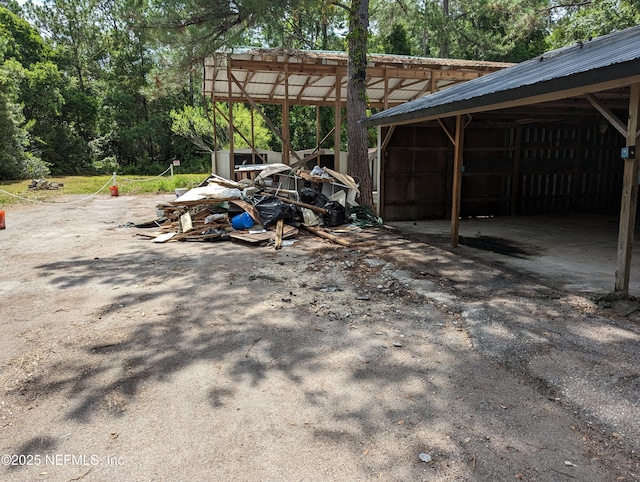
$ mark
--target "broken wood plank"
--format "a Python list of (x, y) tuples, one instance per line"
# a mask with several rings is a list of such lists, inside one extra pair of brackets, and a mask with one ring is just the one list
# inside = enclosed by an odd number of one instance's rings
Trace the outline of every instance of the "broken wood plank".
[(311, 210), (322, 214), (326, 214), (327, 210), (323, 208), (313, 205), (301, 202), (278, 196), (276, 196), (276, 197), (284, 202), (286, 202), (297, 206), (304, 207)]
[(351, 247), (352, 243), (348, 241), (337, 236), (331, 234), (322, 229), (304, 225), (301, 225), (302, 228), (315, 235), (333, 242), (346, 247)]
[(237, 200), (237, 198), (232, 198), (226, 197), (228, 198), (205, 198), (197, 200), (187, 201), (173, 201), (169, 203), (174, 207), (203, 205), (206, 204), (208, 205), (211, 204), (221, 204), (228, 201)]
[(276, 230), (275, 247), (276, 251), (282, 247), (283, 229), (284, 225), (284, 220), (280, 218), (277, 222)]
[[(269, 227), (264, 232), (256, 233), (250, 233), (246, 231), (234, 231), (229, 234), (230, 238), (236, 240), (252, 243), (268, 242), (274, 239), (275, 235), (274, 231), (275, 227)], [(283, 225), (283, 231), (282, 238), (285, 239), (296, 236), (298, 234), (299, 230), (293, 226), (287, 225)]]
[(229, 201), (242, 209), (246, 212), (253, 218), (256, 223), (261, 224), (259, 213), (256, 207), (252, 204), (245, 201), (239, 200), (233, 200)]

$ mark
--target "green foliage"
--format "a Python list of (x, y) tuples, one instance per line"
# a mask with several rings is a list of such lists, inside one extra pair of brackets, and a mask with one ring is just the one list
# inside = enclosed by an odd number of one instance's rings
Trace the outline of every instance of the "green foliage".
[(267, 23), (277, 19), (284, 19), (289, 0), (244, 0), (239, 2), (191, 0), (180, 2), (155, 1), (151, 0), (149, 9), (139, 23), (142, 28), (152, 28), (160, 42), (180, 52), (179, 56), (183, 61), (183, 67), (188, 68), (211, 52), (223, 46), (237, 45), (237, 40), (245, 36), (248, 29), (261, 22)]
[(411, 46), (408, 40), (406, 29), (403, 25), (397, 23), (393, 25), (392, 30), (384, 39), (383, 43), (384, 53), (402, 55), (411, 55)]
[(340, 32), (345, 30), (347, 21), (345, 9), (336, 6), (333, 0), (300, 0), (291, 4), (282, 17), (269, 17), (262, 20), (248, 39), (251, 45), (264, 45), (272, 47), (281, 47), (289, 49), (333, 50), (345, 50), (346, 46), (343, 38)]
[[(217, 149), (228, 149), (230, 145), (229, 138), (230, 134), (229, 123), (229, 113), (228, 104), (218, 103), (215, 111), (210, 105), (207, 110), (201, 106), (194, 107), (185, 105), (181, 110), (172, 110), (170, 114), (172, 121), (172, 131), (193, 143), (201, 152), (211, 153)], [(234, 104), (233, 116), (234, 132), (234, 148), (251, 147), (244, 139), (251, 141), (253, 131), (253, 145), (259, 149), (268, 149), (271, 136), (263, 118), (255, 113), (252, 120), (251, 110), (243, 104)], [(214, 136), (214, 125), (217, 131)], [(213, 118), (215, 114), (215, 124)]]
[[(27, 121), (24, 116), (23, 108), (19, 101), (20, 83), (25, 77), (25, 70), (17, 60), (11, 58), (7, 60), (3, 60), (0, 66), (0, 179), (21, 179), (36, 175), (49, 173), (48, 166), (31, 149), (31, 138), (29, 130), (33, 125), (33, 121)], [(2, 53), (7, 52), (7, 38), (0, 36), (0, 46)]]
[(563, 10), (563, 14), (547, 39), (548, 49), (563, 47), (580, 40), (584, 40), (609, 33), (614, 30), (620, 30), (640, 24), (640, 13), (638, 1), (630, 0), (604, 0), (596, 2), (591, 2), (582, 7)]
[(0, 36), (8, 40), (4, 57), (6, 59), (14, 59), (22, 65), (27, 68), (32, 64), (50, 55), (49, 49), (35, 29), (25, 20), (7, 8), (0, 6)]

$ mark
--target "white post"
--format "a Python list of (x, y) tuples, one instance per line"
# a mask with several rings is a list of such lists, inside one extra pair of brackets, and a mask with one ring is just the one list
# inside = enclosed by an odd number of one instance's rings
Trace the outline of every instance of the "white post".
[(173, 162), (170, 166), (171, 179), (173, 180), (174, 175)]
[(116, 172), (113, 172), (112, 179), (112, 185), (116, 185)]

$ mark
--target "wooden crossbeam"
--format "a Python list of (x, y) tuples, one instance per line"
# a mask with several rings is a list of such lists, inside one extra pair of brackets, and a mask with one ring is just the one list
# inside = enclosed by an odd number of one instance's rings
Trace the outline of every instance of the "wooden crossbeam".
[(627, 137), (627, 128), (620, 119), (597, 98), (594, 94), (589, 93), (585, 95), (585, 96), (590, 103), (600, 112), (619, 133), (626, 137)]

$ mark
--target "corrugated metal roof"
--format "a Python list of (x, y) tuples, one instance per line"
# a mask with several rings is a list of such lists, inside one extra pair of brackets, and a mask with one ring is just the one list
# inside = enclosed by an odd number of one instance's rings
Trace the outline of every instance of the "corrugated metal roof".
[(640, 82), (640, 26), (628, 29), (552, 51), (530, 60), (484, 76), (420, 98), (375, 114), (361, 121), (365, 126), (399, 124), (469, 113), (525, 105), (581, 95)]
[[(222, 101), (230, 99), (236, 102), (246, 101), (246, 94), (257, 103), (283, 103), (288, 90), (288, 103), (293, 104), (322, 105), (335, 105), (336, 97), (337, 79), (340, 79), (340, 101), (346, 104), (347, 86), (347, 68), (348, 56), (345, 52), (271, 49), (245, 49), (232, 52), (218, 52), (206, 59), (203, 86), (205, 94)], [(367, 80), (367, 95), (371, 106), (380, 107), (400, 104), (416, 98), (429, 92), (445, 88), (454, 84), (470, 80), (510, 65), (505, 63), (426, 58), (406, 56), (372, 54), (368, 57)], [(285, 72), (289, 73), (285, 83)], [(229, 81), (232, 76), (237, 82)]]

